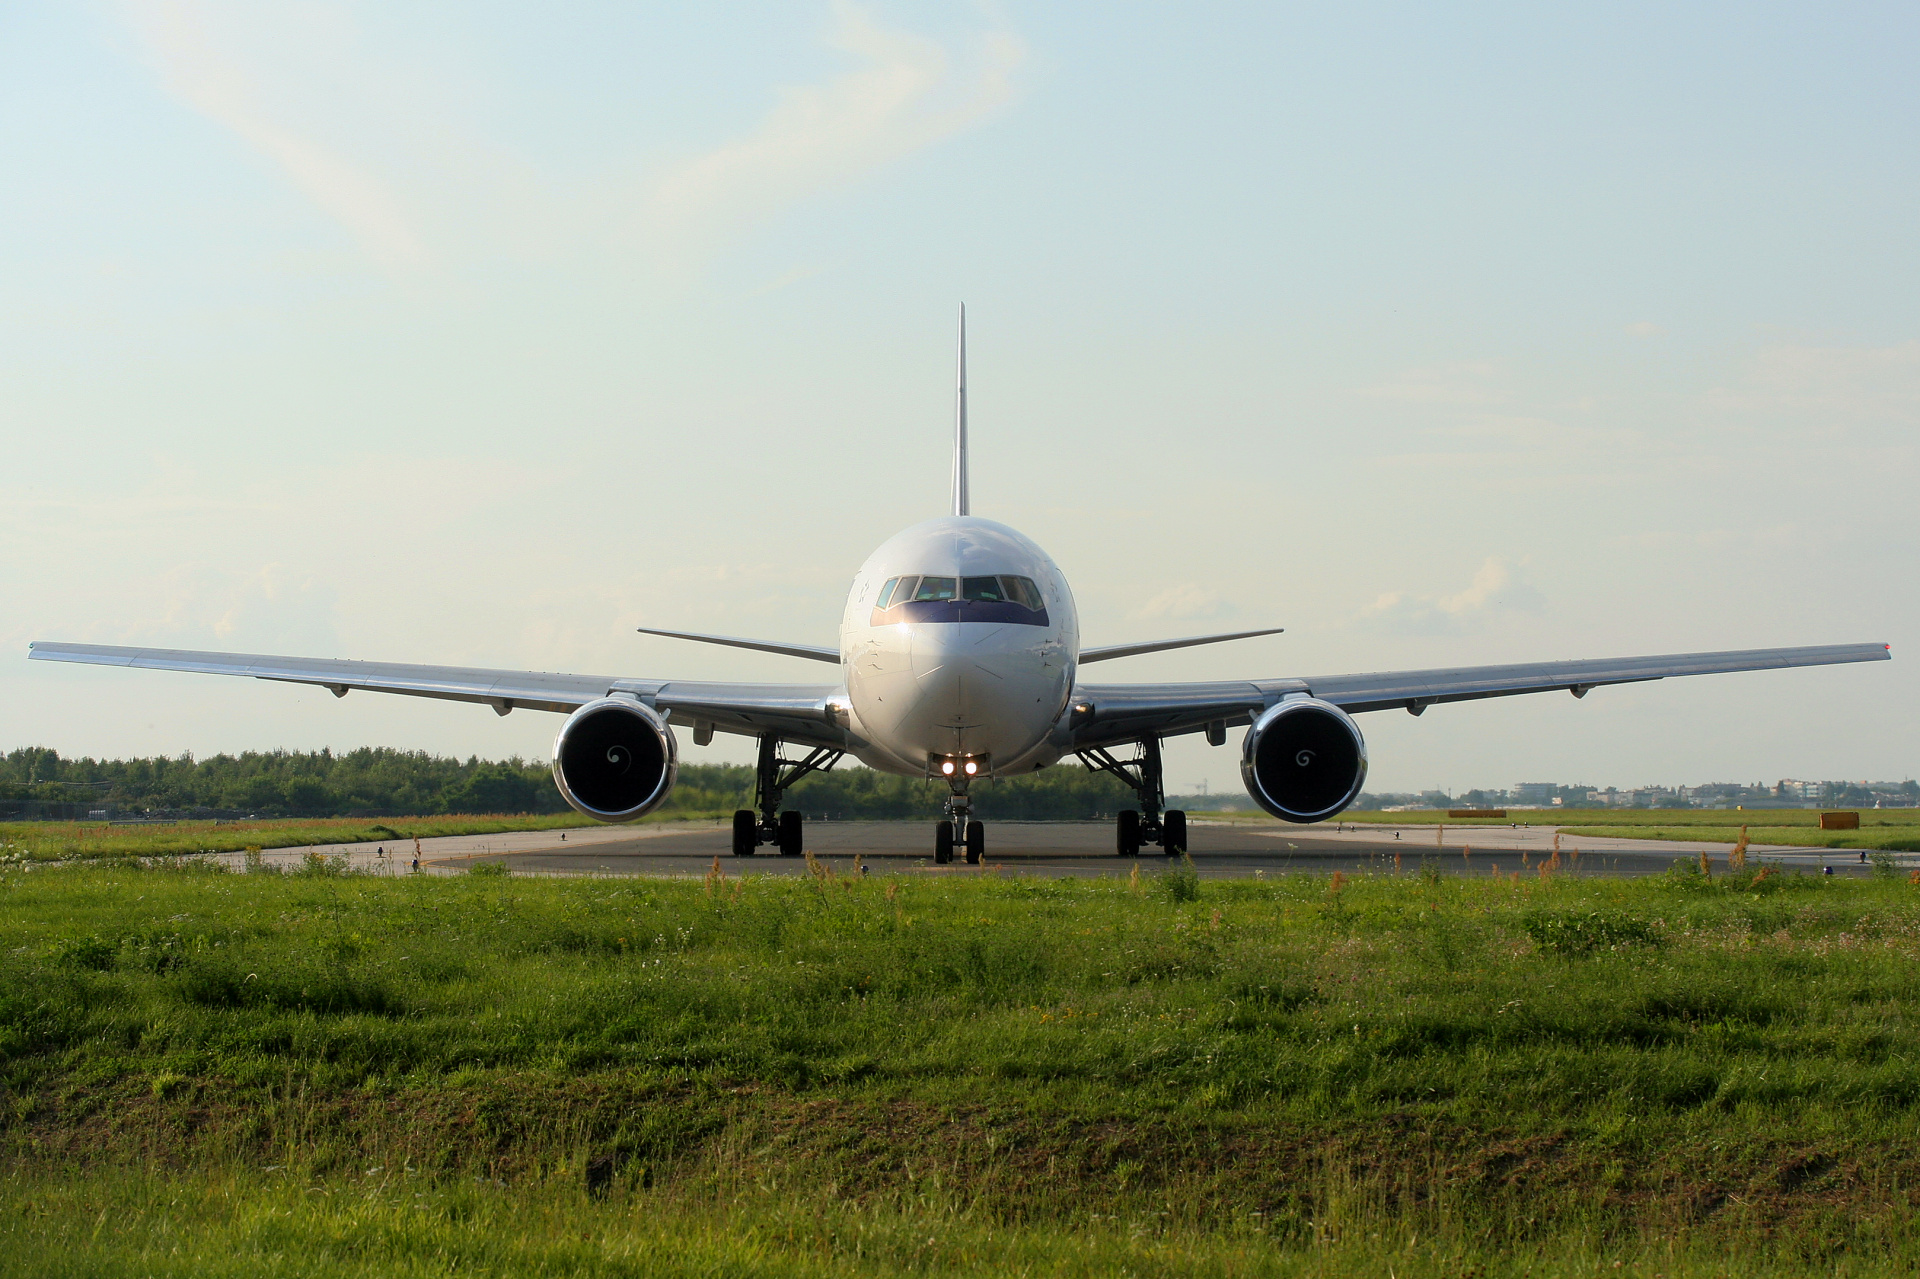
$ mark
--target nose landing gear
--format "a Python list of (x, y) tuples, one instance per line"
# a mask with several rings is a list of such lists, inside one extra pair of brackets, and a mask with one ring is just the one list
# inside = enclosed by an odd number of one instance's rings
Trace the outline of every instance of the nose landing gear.
[(1133, 759), (1121, 760), (1104, 747), (1078, 751), (1079, 758), (1090, 771), (1111, 773), (1135, 792), (1140, 809), (1119, 812), (1116, 824), (1116, 853), (1122, 857), (1137, 856), (1144, 845), (1158, 845), (1165, 856), (1179, 856), (1188, 850), (1186, 815), (1182, 810), (1162, 811), (1164, 796), (1160, 743), (1158, 737), (1148, 737), (1138, 743), (1138, 752)]
[(951, 793), (945, 803), (946, 817), (936, 827), (934, 862), (941, 865), (951, 864), (956, 851), (963, 852), (967, 865), (981, 865), (984, 859), (985, 847), (984, 823), (971, 819), (971, 802), (966, 780), (950, 780)]
[(774, 844), (782, 856), (800, 856), (804, 848), (803, 814), (795, 810), (779, 811), (784, 792), (810, 773), (831, 769), (845, 752), (825, 747), (813, 748), (801, 761), (780, 758), (778, 739), (771, 736), (760, 737), (755, 783), (755, 804), (758, 811), (742, 809), (734, 812), (732, 827), (732, 855), (751, 856), (760, 844)]

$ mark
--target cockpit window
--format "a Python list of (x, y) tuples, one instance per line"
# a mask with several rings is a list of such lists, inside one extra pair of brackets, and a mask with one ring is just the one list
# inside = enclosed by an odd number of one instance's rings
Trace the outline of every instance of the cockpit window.
[(1029, 609), (1037, 611), (1044, 609), (1044, 601), (1036, 586), (1030, 579), (1014, 576), (1005, 576), (1000, 579), (1005, 591), (1005, 598)]
[(1044, 626), (1050, 625), (1045, 600), (1036, 584), (1030, 578), (1008, 575), (954, 577), (909, 575), (886, 580), (876, 595), (871, 624), (877, 626), (905, 622), (968, 622)]

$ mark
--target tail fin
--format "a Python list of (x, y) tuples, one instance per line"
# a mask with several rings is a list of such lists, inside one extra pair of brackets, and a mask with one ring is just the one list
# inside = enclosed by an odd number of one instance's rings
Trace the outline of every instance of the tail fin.
[(964, 302), (960, 307), (957, 364), (958, 368), (952, 490), (952, 514), (956, 516), (969, 516), (969, 491), (967, 445), (966, 322)]

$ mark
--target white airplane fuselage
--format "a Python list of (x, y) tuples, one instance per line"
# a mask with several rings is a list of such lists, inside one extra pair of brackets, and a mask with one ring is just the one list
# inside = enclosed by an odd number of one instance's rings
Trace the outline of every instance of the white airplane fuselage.
[(945, 516), (914, 525), (891, 538), (870, 556), (853, 580), (841, 626), (841, 662), (846, 682), (852, 752), (871, 767), (894, 773), (938, 776), (949, 761), (964, 775), (970, 763), (978, 776), (1021, 774), (1057, 761), (1065, 744), (1051, 740), (1066, 711), (1081, 642), (1074, 601), (1061, 571), (1037, 545), (1006, 525), (970, 516)]

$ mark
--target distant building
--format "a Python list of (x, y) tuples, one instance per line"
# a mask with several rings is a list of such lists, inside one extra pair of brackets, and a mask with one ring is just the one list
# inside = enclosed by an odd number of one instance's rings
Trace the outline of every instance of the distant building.
[(1782, 778), (1775, 783), (1712, 782), (1694, 786), (1643, 786), (1626, 789), (1542, 782), (1518, 783), (1508, 790), (1469, 788), (1450, 801), (1445, 792), (1363, 794), (1357, 806), (1393, 810), (1455, 807), (1676, 809), (1885, 808), (1920, 807), (1920, 782), (1814, 781)]

